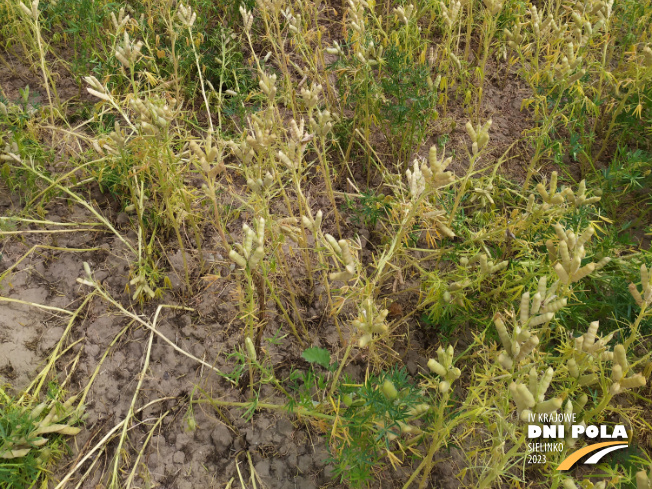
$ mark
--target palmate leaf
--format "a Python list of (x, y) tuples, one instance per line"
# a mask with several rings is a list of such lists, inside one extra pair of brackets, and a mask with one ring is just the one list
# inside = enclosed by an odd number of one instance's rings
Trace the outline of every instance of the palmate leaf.
[(325, 368), (329, 368), (330, 364), (330, 352), (325, 349), (317, 347), (312, 347), (305, 350), (302, 354), (302, 358), (310, 363), (315, 363)]

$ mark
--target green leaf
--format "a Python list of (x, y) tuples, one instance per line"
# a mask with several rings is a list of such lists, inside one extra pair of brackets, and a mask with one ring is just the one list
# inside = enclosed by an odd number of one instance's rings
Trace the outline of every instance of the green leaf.
[(305, 350), (302, 354), (302, 358), (311, 363), (316, 363), (324, 368), (328, 368), (330, 364), (330, 352), (325, 349), (317, 347), (312, 347)]

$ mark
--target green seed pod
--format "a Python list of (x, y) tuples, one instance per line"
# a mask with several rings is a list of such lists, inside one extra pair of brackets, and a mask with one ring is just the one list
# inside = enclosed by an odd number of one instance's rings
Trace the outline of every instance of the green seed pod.
[(598, 378), (597, 374), (593, 373), (592, 374), (588, 374), (580, 376), (578, 380), (579, 385), (582, 386), (589, 386), (594, 384), (598, 382)]
[(245, 344), (247, 355), (250, 361), (255, 362), (256, 362), (257, 358), (256, 351), (253, 343), (250, 337), (246, 337), (245, 340)]
[(534, 396), (538, 398), (537, 394), (539, 390), (539, 385), (536, 370), (537, 369), (533, 367), (530, 371), (529, 374), (529, 378), (528, 387), (530, 391)]
[(584, 407), (588, 401), (588, 397), (586, 393), (582, 393), (577, 400), (573, 405), (573, 410), (575, 413), (579, 413)]
[(577, 485), (575, 483), (572, 479), (565, 479), (562, 483), (564, 489), (578, 489)]
[(543, 375), (539, 384), (538, 397), (538, 401), (544, 401), (544, 396), (549, 387), (554, 375), (554, 370), (550, 367)]
[(427, 364), (428, 368), (434, 373), (442, 377), (446, 377), (447, 370), (440, 363), (433, 359), (430, 359)]
[(513, 362), (511, 358), (503, 353), (500, 353), (498, 357), (498, 361), (502, 367), (506, 369), (506, 370), (510, 370), (513, 366)]
[(521, 331), (517, 333), (515, 329), (515, 336), (518, 341), (523, 343), (528, 341), (532, 335), (532, 333), (531, 332), (527, 330)]
[(521, 326), (525, 327), (528, 321), (529, 317), (529, 308), (530, 296), (529, 292), (524, 292), (526, 293), (522, 294), (520, 306), (520, 320)]
[(439, 389), (442, 394), (446, 394), (450, 389), (451, 385), (450, 382), (446, 381), (444, 381), (439, 384)]
[(572, 358), (568, 360), (567, 367), (571, 376), (575, 378), (578, 378), (580, 374), (576, 361)]
[(557, 312), (561, 309), (566, 306), (567, 302), (567, 298), (563, 298), (552, 302), (546, 305), (541, 311), (543, 313), (553, 313), (553, 314)]
[(329, 234), (325, 234), (325, 238), (335, 253), (341, 255), (342, 251), (337, 241), (333, 236)]
[(245, 268), (247, 264), (247, 261), (238, 253), (234, 250), (230, 250), (229, 255), (230, 259), (240, 266), (240, 267)]
[(639, 307), (643, 307), (645, 304), (645, 300), (644, 302), (643, 298), (638, 290), (636, 285), (634, 283), (630, 283), (628, 287), (629, 290), (631, 295), (632, 295), (636, 302)]
[(621, 344), (619, 344), (614, 347), (614, 361), (622, 367), (623, 372), (626, 372), (628, 368), (628, 362), (626, 356), (626, 352), (624, 346)]
[(615, 382), (619, 382), (623, 377), (623, 370), (621, 366), (617, 364), (614, 364), (612, 370), (612, 380)]
[(532, 301), (531, 309), (530, 311), (532, 315), (535, 315), (539, 313), (540, 308), (542, 301), (542, 295), (538, 292), (533, 296)]
[(539, 338), (536, 336), (531, 336), (529, 340), (525, 343), (523, 345), (520, 350), (519, 354), (516, 355), (514, 359), (517, 362), (519, 362), (527, 356), (539, 343)]
[(535, 407), (535, 400), (532, 394), (526, 386), (522, 384), (518, 384), (516, 389), (517, 394), (521, 399), (523, 404), (529, 407)]
[(494, 323), (498, 332), (500, 338), (504, 348), (506, 349), (509, 354), (511, 354), (511, 340), (507, 332), (504, 322), (500, 316), (496, 315), (494, 318)]
[(385, 379), (385, 380), (381, 387), (381, 390), (387, 399), (392, 400), (396, 399), (398, 395), (398, 391), (394, 385), (389, 379)]
[(525, 422), (529, 422), (533, 415), (532, 411), (529, 409), (525, 409), (523, 410), (522, 410), (519, 417), (521, 421)]
[(547, 312), (549, 313), (542, 314), (531, 319), (530, 320), (529, 326), (533, 327), (547, 322), (553, 319), (555, 313), (551, 312)]
[(535, 412), (540, 413), (550, 413), (556, 411), (562, 407), (562, 400), (559, 398), (553, 398), (536, 404)]
[(620, 384), (623, 389), (627, 389), (639, 387), (642, 387), (646, 385), (646, 380), (644, 376), (639, 373), (621, 380)]
[(264, 250), (262, 246), (258, 246), (255, 251), (252, 255), (249, 261), (250, 268), (254, 268), (262, 258), (264, 255)]
[(554, 267), (554, 269), (557, 275), (562, 282), (567, 284), (570, 280), (569, 276), (564, 268), (561, 263), (557, 263)]

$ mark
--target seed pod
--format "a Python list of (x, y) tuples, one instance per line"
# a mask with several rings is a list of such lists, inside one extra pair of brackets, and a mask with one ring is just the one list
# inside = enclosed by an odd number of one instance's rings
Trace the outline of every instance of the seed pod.
[(433, 359), (430, 359), (427, 364), (428, 367), (431, 371), (432, 372), (437, 374), (442, 377), (445, 377), (447, 372), (446, 367), (445, 369), (440, 363)]
[(548, 252), (548, 256), (551, 263), (554, 263), (557, 259), (557, 250), (554, 245), (551, 239), (546, 240), (546, 247)]
[(529, 317), (529, 308), (530, 296), (529, 292), (524, 292), (526, 293), (522, 294), (520, 308), (520, 322), (523, 327), (525, 327), (528, 321)]
[(575, 378), (578, 378), (580, 374), (579, 369), (576, 362), (572, 357), (571, 359), (569, 359), (567, 363), (567, 367), (571, 376)]
[(636, 302), (638, 306), (642, 308), (645, 304), (645, 302), (643, 298), (638, 290), (636, 285), (634, 283), (630, 283), (628, 287), (629, 290), (631, 295), (632, 295)]
[(535, 366), (530, 370), (529, 374), (529, 378), (528, 387), (531, 393), (538, 399), (538, 395), (539, 385)]
[(559, 311), (561, 309), (566, 306), (567, 302), (567, 298), (563, 298), (552, 302), (546, 305), (541, 311), (543, 313), (555, 313)]
[(254, 268), (262, 258), (264, 255), (264, 250), (262, 246), (258, 246), (250, 258), (249, 262), (250, 268)]
[(398, 391), (394, 385), (389, 379), (385, 379), (385, 380), (381, 387), (381, 390), (387, 399), (392, 400), (396, 399), (398, 395)]
[(589, 374), (583, 375), (579, 377), (578, 382), (580, 386), (589, 386), (594, 384), (598, 382), (598, 378), (597, 374), (592, 373), (594, 374)]
[(525, 385), (521, 384), (517, 384), (514, 394), (515, 402), (517, 398), (521, 405), (525, 406), (527, 408), (531, 408), (535, 406), (535, 400), (532, 394)]
[(540, 384), (539, 382), (538, 399), (540, 402), (544, 400), (544, 396), (546, 392), (549, 387), (551, 382), (554, 375), (554, 370), (549, 367), (542, 377)]
[(524, 330), (517, 333), (515, 332), (516, 339), (520, 342), (525, 342), (531, 337), (532, 333), (528, 330)]
[(506, 370), (510, 370), (513, 366), (513, 362), (511, 358), (503, 353), (500, 353), (498, 357), (498, 361), (502, 367), (506, 369)]
[(345, 282), (351, 279), (354, 275), (348, 271), (344, 270), (346, 271), (338, 272), (334, 272), (329, 274), (329, 280), (332, 281), (343, 281)]
[(612, 380), (615, 382), (619, 382), (623, 377), (623, 370), (621, 366), (617, 364), (613, 366), (612, 371)]
[(533, 296), (532, 301), (531, 310), (531, 314), (535, 315), (539, 313), (540, 308), (542, 300), (542, 295), (538, 292)]
[(336, 254), (340, 254), (341, 256), (342, 250), (337, 241), (333, 236), (329, 234), (325, 234), (325, 236), (324, 236), (328, 243)]
[(626, 372), (628, 369), (628, 362), (626, 356), (626, 352), (624, 346), (621, 344), (619, 344), (614, 347), (614, 361), (622, 367), (623, 372)]
[(511, 354), (511, 340), (507, 332), (504, 322), (500, 316), (496, 315), (494, 318), (494, 323), (497, 329), (500, 338), (504, 348), (506, 349), (509, 354)]
[(562, 399), (558, 398), (553, 398), (536, 404), (535, 408), (535, 412), (540, 413), (550, 413), (558, 410), (562, 405)]
[(652, 477), (652, 468), (649, 476), (643, 471), (638, 471), (636, 474), (636, 481), (637, 489), (652, 489), (652, 482), (649, 477)]
[(639, 373), (621, 380), (620, 379), (620, 384), (623, 389), (627, 389), (632, 388), (646, 386), (646, 378), (641, 374)]
[(547, 322), (553, 319), (554, 315), (554, 312), (548, 312), (540, 315), (530, 319), (529, 326), (533, 327)]
[(451, 385), (450, 382), (446, 381), (444, 381), (439, 384), (439, 389), (442, 394), (443, 394), (447, 393), (450, 389)]
[(246, 337), (245, 340), (245, 344), (247, 355), (250, 361), (255, 362), (257, 361), (257, 357), (255, 348), (253, 343), (250, 337)]
[(240, 266), (240, 267), (245, 268), (247, 264), (247, 262), (239, 253), (232, 249), (229, 253), (229, 255), (230, 259)]
[(560, 280), (564, 283), (569, 283), (570, 279), (565, 269), (564, 268), (561, 263), (557, 263), (554, 267), (554, 269), (556, 273)]
[(520, 416), (519, 417), (521, 421), (525, 422), (529, 422), (533, 415), (532, 411), (529, 409), (525, 409), (520, 412)]
[(515, 360), (518, 362), (524, 358), (539, 344), (539, 340), (537, 336), (532, 336), (521, 348), (519, 353), (516, 355)]
[(595, 271), (597, 271), (601, 269), (612, 260), (611, 259), (610, 257), (603, 257), (595, 266)]

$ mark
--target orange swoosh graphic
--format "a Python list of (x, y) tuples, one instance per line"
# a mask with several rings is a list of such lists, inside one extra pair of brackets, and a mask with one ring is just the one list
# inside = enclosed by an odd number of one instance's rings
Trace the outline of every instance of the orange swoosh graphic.
[(619, 444), (625, 444), (622, 440), (620, 441), (608, 442), (604, 442), (590, 445), (574, 452), (570, 455), (558, 466), (556, 470), (567, 470), (571, 468), (579, 459), (588, 454), (595, 451), (600, 449), (606, 447)]

